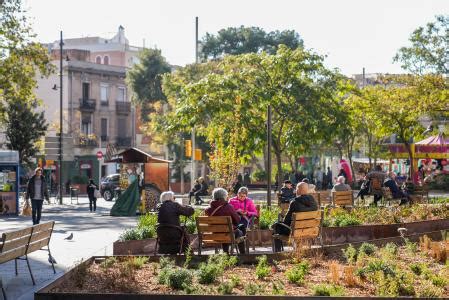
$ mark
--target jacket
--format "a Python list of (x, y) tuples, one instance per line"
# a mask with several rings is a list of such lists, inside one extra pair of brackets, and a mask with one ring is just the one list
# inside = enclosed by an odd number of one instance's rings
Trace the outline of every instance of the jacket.
[(189, 206), (183, 206), (176, 202), (172, 201), (165, 201), (159, 206), (158, 213), (158, 223), (171, 224), (171, 225), (180, 226), (180, 217), (181, 215), (189, 217), (194, 214), (194, 209)]
[[(212, 215), (215, 216), (231, 216), (232, 222), (235, 228), (239, 223), (240, 221), (240, 217), (238, 214), (235, 210), (233, 206), (229, 204), (226, 200), (214, 200), (210, 202), (210, 207), (205, 210), (205, 215), (210, 216), (215, 210), (217, 211)], [(223, 206), (217, 210), (215, 209), (221, 206)]]
[[(25, 199), (34, 199), (35, 195), (35, 188), (34, 184), (36, 175), (33, 175), (28, 182), (27, 186), (27, 190), (26, 194)], [(41, 194), (43, 198), (42, 201), (45, 197), (46, 200), (49, 200), (49, 196), (46, 182), (44, 177), (42, 175), (41, 177), (41, 183), (42, 181), (41, 188)]]
[(281, 201), (285, 202), (289, 202), (292, 199), (296, 197), (295, 191), (294, 188), (289, 188), (285, 186), (280, 189), (280, 197)]
[(98, 186), (95, 184), (89, 184), (86, 189), (87, 194), (89, 198), (90, 199), (96, 198), (94, 196), (95, 189), (96, 190), (98, 189)]
[(348, 185), (344, 183), (339, 183), (335, 184), (332, 190), (332, 192), (339, 191), (350, 191), (351, 189), (352, 188)]
[(318, 210), (318, 207), (316, 202), (312, 196), (310, 195), (301, 195), (297, 197), (291, 202), (290, 203), (288, 211), (284, 218), (283, 223), (284, 223), (289, 226), (291, 225), (293, 213), (298, 212), (314, 211)]
[(253, 200), (247, 197), (242, 201), (239, 200), (238, 197), (234, 197), (229, 200), (229, 203), (236, 211), (240, 209), (241, 211), (246, 212), (248, 217), (257, 216), (258, 216), (257, 210), (253, 202)]

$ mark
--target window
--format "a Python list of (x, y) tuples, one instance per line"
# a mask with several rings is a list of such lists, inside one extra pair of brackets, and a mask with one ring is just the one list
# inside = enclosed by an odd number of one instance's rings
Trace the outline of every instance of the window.
[(84, 116), (82, 117), (81, 128), (81, 134), (86, 135), (86, 136), (92, 133), (92, 127), (91, 116)]
[(103, 61), (103, 62), (105, 65), (109, 65), (109, 57), (108, 56), (104, 56)]
[(109, 86), (106, 84), (101, 84), (100, 87), (100, 98), (101, 102), (108, 102), (109, 94)]
[(117, 90), (117, 101), (122, 102), (124, 102), (126, 98), (125, 97), (126, 92), (124, 87), (119, 87)]
[(118, 137), (126, 137), (126, 119), (124, 118), (119, 118), (117, 119), (118, 131)]
[(97, 56), (95, 60), (96, 65), (97, 64), (101, 64), (101, 56)]
[(108, 135), (108, 119), (106, 118), (101, 118), (101, 139), (104, 141)]
[(82, 95), (83, 99), (89, 99), (90, 91), (90, 84), (86, 82), (83, 82), (82, 85)]

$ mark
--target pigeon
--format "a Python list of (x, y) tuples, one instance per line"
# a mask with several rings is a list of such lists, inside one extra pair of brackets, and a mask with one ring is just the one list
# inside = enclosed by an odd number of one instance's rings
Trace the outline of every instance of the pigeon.
[(63, 239), (67, 240), (72, 240), (73, 238), (73, 233), (72, 233), (67, 237)]
[(48, 259), (49, 263), (57, 264), (56, 260), (50, 255), (52, 254), (48, 254)]

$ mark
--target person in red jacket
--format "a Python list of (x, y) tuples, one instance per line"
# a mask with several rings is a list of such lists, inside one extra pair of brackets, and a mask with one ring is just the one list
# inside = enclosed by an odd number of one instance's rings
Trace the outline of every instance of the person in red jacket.
[[(212, 200), (209, 207), (204, 211), (207, 216), (231, 216), (234, 232), (236, 238), (243, 236), (243, 231), (239, 228), (240, 218), (239, 214), (236, 211), (233, 206), (228, 203), (228, 193), (225, 189), (221, 188), (215, 188), (212, 193)], [(245, 254), (245, 246), (242, 241), (238, 246), (240, 254)], [(229, 244), (222, 244), (223, 251), (229, 253)]]

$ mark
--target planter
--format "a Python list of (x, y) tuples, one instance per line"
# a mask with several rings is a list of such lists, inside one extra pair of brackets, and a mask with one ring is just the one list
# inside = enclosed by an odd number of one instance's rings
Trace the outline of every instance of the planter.
[[(121, 241), (117, 241), (113, 243), (113, 255), (153, 255), (155, 250), (156, 242), (156, 238), (149, 239), (139, 240)], [(191, 242), (194, 241), (192, 245), (193, 250), (198, 250), (198, 243), (197, 234), (189, 234), (189, 238)]]
[(402, 227), (407, 229), (407, 235), (416, 234), (426, 232), (445, 230), (449, 230), (449, 219), (439, 219), (437, 220), (432, 220), (406, 223), (382, 225), (365, 225), (341, 227), (322, 227), (322, 233), (323, 243), (326, 245), (331, 245), (348, 243), (361, 242), (371, 240), (381, 239), (400, 236), (397, 229)]

